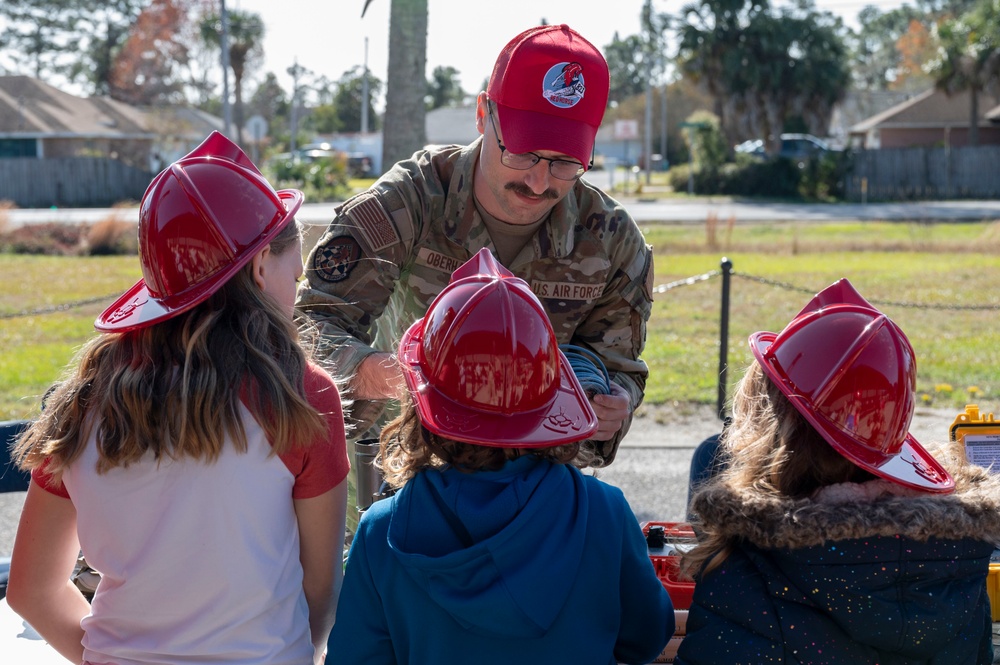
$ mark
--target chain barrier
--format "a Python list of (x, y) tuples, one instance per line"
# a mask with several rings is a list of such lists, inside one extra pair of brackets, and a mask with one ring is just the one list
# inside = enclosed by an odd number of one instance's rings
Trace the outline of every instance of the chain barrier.
[[(976, 305), (944, 304), (930, 304), (907, 301), (896, 301), (866, 298), (870, 302), (875, 305), (892, 306), (906, 308), (940, 310), (971, 311), (1000, 311), (1000, 304)], [(814, 295), (819, 291), (762, 277), (741, 273), (737, 271), (732, 271), (732, 275), (751, 281), (792, 291), (799, 292), (810, 295)]]
[(81, 306), (101, 302), (110, 302), (121, 295), (120, 291), (112, 294), (65, 303), (16, 312), (0, 313), (0, 320), (19, 318), (23, 318), (69, 310)]
[(672, 289), (683, 286), (687, 286), (719, 276), (722, 274), (721, 270), (715, 270), (699, 275), (690, 277), (665, 284), (658, 285), (652, 289), (654, 293), (663, 293)]
[[(877, 305), (907, 308), (965, 311), (1000, 311), (1000, 304), (976, 305), (942, 304), (926, 304), (907, 301), (897, 301), (873, 299), (869, 298), (870, 303)], [(64, 311), (81, 306), (104, 301), (110, 301), (121, 294), (117, 292), (109, 295), (17, 312), (0, 313), (0, 320), (27, 317)], [(817, 290), (763, 277), (747, 274), (731, 270), (731, 275), (762, 284), (815, 296)], [(653, 293), (660, 294), (680, 287), (693, 285), (722, 275), (722, 270), (713, 270), (708, 272), (657, 286), (653, 288)]]

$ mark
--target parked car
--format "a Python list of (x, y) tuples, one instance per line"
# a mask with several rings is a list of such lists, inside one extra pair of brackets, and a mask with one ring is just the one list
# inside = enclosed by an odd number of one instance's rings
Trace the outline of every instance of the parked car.
[(372, 158), (364, 153), (357, 152), (347, 154), (347, 168), (351, 177), (360, 178), (369, 178), (373, 177)]
[(747, 154), (762, 159), (766, 159), (771, 156), (787, 158), (796, 162), (800, 168), (804, 168), (806, 161), (835, 150), (828, 143), (810, 134), (794, 133), (785, 133), (780, 136), (780, 146), (778, 152), (772, 155), (767, 153), (765, 142), (761, 139), (749, 140), (735, 146), (734, 150), (739, 153)]
[(789, 133), (781, 135), (781, 143), (778, 156), (796, 160), (810, 159), (831, 151), (830, 145), (813, 135)]

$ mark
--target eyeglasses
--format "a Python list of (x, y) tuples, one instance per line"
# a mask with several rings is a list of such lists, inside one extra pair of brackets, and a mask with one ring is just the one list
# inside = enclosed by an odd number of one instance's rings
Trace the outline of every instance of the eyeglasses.
[(528, 170), (542, 160), (549, 161), (549, 173), (555, 178), (566, 181), (576, 180), (585, 173), (586, 169), (583, 165), (576, 161), (546, 158), (533, 152), (519, 153), (510, 152), (501, 141), (497, 129), (497, 123), (491, 104), (489, 108), (490, 120), (498, 145), (501, 151), (501, 163), (510, 168), (517, 170)]

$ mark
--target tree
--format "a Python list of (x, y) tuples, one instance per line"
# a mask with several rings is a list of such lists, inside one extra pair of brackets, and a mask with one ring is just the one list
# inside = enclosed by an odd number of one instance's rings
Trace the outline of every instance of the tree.
[(608, 64), (610, 77), (609, 106), (613, 103), (619, 104), (628, 98), (644, 92), (646, 87), (647, 77), (643, 54), (643, 39), (638, 35), (630, 35), (622, 39), (616, 31), (611, 42), (604, 47), (604, 54)]
[(268, 72), (249, 99), (245, 109), (248, 116), (260, 115), (268, 121), (268, 135), (272, 137), (283, 135), (288, 132), (290, 104), (287, 93), (281, 86), (273, 72)]
[(18, 64), (29, 69), (35, 77), (43, 80), (55, 76), (62, 76), (72, 82), (83, 82), (92, 94), (105, 95), (109, 93), (113, 62), (129, 34), (129, 28), (150, 0), (3, 0), (0, 4), (0, 18), (6, 19), (6, 26), (0, 37), (7, 54)]
[[(259, 14), (238, 10), (227, 11), (228, 23), (229, 63), (234, 75), (234, 118), (237, 134), (237, 143), (243, 144), (242, 131), (244, 117), (242, 83), (246, 74), (259, 66), (263, 56), (263, 40), (265, 29), (263, 22)], [(221, 15), (217, 14), (210, 14), (201, 21), (201, 35), (204, 41), (217, 49), (221, 49), (222, 35)]]
[(802, 0), (797, 6), (774, 13), (755, 0), (703, 0), (701, 4), (688, 7), (688, 15), (697, 19), (682, 26), (679, 57), (682, 71), (701, 83), (713, 97), (724, 129), (734, 131), (742, 138), (763, 137), (774, 151), (787, 122), (798, 119), (816, 133), (825, 133), (832, 107), (845, 95), (850, 79), (840, 20), (827, 12), (818, 12), (809, 0)]
[[(427, 25), (428, 17), (428, 0), (391, 0), (390, 19), (389, 57), (386, 88), (386, 109), (383, 126), (383, 152), (382, 163), (387, 166), (409, 157), (413, 152), (426, 144), (425, 107)], [(372, 0), (365, 0), (361, 16), (365, 10)]]
[(732, 82), (739, 76), (739, 70), (744, 66), (742, 46), (743, 31), (757, 15), (765, 11), (768, 5), (767, 0), (697, 0), (681, 9), (683, 19), (678, 30), (678, 47), (677, 58), (681, 72), (704, 88), (714, 100), (714, 111), (724, 128), (727, 120), (723, 106)]
[(858, 21), (860, 28), (857, 33), (850, 33), (851, 53), (855, 86), (864, 90), (888, 90), (895, 80), (901, 65), (901, 55), (896, 47), (912, 21), (931, 21), (928, 15), (920, 13), (909, 5), (904, 6), (884, 13), (874, 6), (867, 6), (858, 13)]
[(968, 92), (970, 96), (969, 127), (969, 145), (978, 145), (978, 132), (979, 116), (978, 101), (980, 93), (1000, 89), (1000, 9), (1000, 0), (979, 0), (971, 9), (960, 17), (941, 24), (938, 31), (940, 43), (939, 57), (927, 67), (938, 87), (950, 95), (960, 92)]
[(458, 81), (458, 70), (450, 66), (438, 66), (433, 71), (431, 77), (427, 83), (427, 111), (446, 106), (452, 106), (460, 104), (464, 101), (467, 95)]
[(188, 48), (178, 39), (179, 27), (187, 20), (183, 0), (153, 0), (151, 4), (140, 13), (124, 45), (113, 62), (109, 84), (111, 98), (137, 105), (173, 104), (183, 100), (184, 83), (177, 69), (187, 64)]
[(913, 18), (910, 22), (908, 29), (896, 42), (896, 49), (899, 54), (899, 66), (891, 88), (895, 90), (904, 90), (913, 92), (922, 91), (933, 85), (933, 81), (929, 75), (925, 73), (926, 66), (937, 54), (936, 37), (919, 21)]
[(368, 87), (369, 95), (368, 99), (363, 101), (363, 83), (364, 67), (356, 66), (350, 70), (344, 73), (338, 81), (333, 100), (333, 104), (338, 127), (336, 131), (358, 132), (361, 128), (361, 111), (363, 102), (368, 104), (368, 116), (371, 129), (377, 129), (378, 125), (372, 101), (380, 94), (383, 83), (369, 72), (368, 79)]

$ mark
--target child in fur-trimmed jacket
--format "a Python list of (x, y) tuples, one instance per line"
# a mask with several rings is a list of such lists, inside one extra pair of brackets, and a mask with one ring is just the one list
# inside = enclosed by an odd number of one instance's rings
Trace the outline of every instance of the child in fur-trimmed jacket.
[(967, 462), (957, 443), (930, 453), (907, 432), (913, 412), (916, 371), (913, 350), (903, 332), (842, 279), (818, 294), (781, 333), (755, 333), (749, 343), (757, 361), (747, 370), (733, 398), (733, 422), (724, 435), (724, 470), (700, 488), (691, 505), (702, 537), (681, 564), (697, 580), (686, 632), (675, 663), (809, 663), (979, 665), (993, 662), (990, 604), (985, 585), (990, 556), (1000, 539), (1000, 477)]

